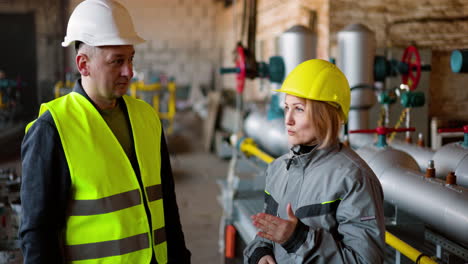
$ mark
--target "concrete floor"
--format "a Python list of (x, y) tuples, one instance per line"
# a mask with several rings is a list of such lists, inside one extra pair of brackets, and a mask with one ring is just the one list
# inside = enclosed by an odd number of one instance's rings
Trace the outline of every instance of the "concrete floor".
[(218, 202), (217, 197), (221, 192), (215, 180), (226, 178), (227, 173), (228, 161), (219, 158), (213, 154), (203, 151), (202, 146), (203, 146), (202, 121), (193, 113), (187, 112), (178, 114), (173, 135), (168, 136), (168, 145), (171, 158), (171, 162), (176, 188), (176, 192), (180, 215), (187, 246), (192, 253), (192, 263), (222, 263), (221, 253), (219, 254), (218, 244), (219, 224), (222, 213), (222, 209)]
[[(181, 112), (176, 115), (176, 120), (173, 134), (166, 136), (168, 144), (175, 183), (180, 216), (187, 246), (192, 254), (192, 263), (222, 263), (221, 253), (219, 255), (218, 242), (219, 224), (222, 211), (217, 199), (220, 192), (215, 180), (225, 178), (227, 174), (228, 161), (219, 158), (213, 154), (203, 151), (203, 122), (193, 112)], [(0, 168), (15, 168), (18, 174), (21, 170), (19, 151), (22, 134), (22, 130), (15, 135), (8, 135), (8, 140), (0, 143)], [(11, 261), (0, 261), (0, 263), (22, 263), (18, 258), (13, 259), (13, 254), (3, 257), (0, 251), (0, 259), (6, 260), (8, 256)], [(0, 131), (6, 135), (7, 131)]]

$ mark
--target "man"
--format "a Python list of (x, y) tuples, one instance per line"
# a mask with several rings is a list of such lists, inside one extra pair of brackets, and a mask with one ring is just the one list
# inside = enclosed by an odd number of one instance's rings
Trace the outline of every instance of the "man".
[(70, 18), (63, 47), (74, 43), (77, 51), (75, 62), (81, 77), (76, 83), (73, 92), (41, 106), (39, 118), (29, 125), (22, 145), (22, 168), (23, 180), (21, 194), (23, 214), (20, 232), (21, 244), (25, 263), (129, 263), (190, 263), (190, 253), (186, 248), (178, 212), (169, 157), (160, 121), (152, 108), (148, 104), (125, 95), (133, 75), (134, 45), (144, 41), (135, 32), (128, 11), (115, 0), (85, 0), (76, 7)]

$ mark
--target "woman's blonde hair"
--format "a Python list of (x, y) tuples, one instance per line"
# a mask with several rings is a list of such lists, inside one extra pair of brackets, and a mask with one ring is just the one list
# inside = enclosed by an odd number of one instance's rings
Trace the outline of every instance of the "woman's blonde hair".
[(316, 143), (318, 144), (318, 148), (320, 149), (328, 147), (339, 142), (339, 136), (342, 120), (340, 107), (326, 102), (306, 99), (306, 108), (309, 113), (308, 117), (310, 121), (315, 129), (316, 137)]

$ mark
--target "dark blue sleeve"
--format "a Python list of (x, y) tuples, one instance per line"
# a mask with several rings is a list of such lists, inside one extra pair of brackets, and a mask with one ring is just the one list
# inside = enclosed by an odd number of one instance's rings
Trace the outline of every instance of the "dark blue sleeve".
[(24, 259), (24, 263), (32, 264), (45, 263), (64, 263), (62, 247), (66, 208), (70, 190), (70, 175), (60, 139), (51, 115), (46, 111), (33, 125), (25, 136), (21, 147), (22, 163), (22, 174), (21, 201), (23, 209), (19, 234)]
[(162, 132), (161, 139), (161, 180), (163, 191), (163, 201), (165, 221), (166, 234), (168, 253), (168, 264), (189, 264), (191, 255), (190, 251), (186, 248), (183, 231), (180, 222), (180, 218), (176, 199), (174, 182), (172, 172), (169, 156), (164, 134)]

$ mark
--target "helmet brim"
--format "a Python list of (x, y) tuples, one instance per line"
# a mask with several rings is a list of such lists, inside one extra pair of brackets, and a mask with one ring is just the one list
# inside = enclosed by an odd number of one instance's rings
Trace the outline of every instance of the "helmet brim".
[(68, 47), (69, 46), (76, 41), (80, 41), (90, 46), (96, 46), (94, 47), (103, 46), (110, 46), (131, 45), (135, 45), (140, 44), (145, 42), (147, 41), (138, 36), (134, 36), (136, 37), (126, 38), (118, 38), (110, 39), (99, 41), (90, 41), (89, 39), (83, 38), (68, 38), (66, 37), (64, 41), (60, 44), (64, 47)]

